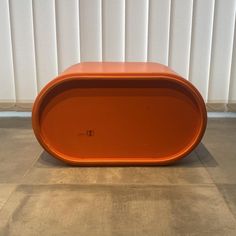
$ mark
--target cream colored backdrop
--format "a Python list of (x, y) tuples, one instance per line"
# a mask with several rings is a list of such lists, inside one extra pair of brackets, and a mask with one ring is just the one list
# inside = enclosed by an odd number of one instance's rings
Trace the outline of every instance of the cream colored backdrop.
[(32, 103), (35, 97), (42, 87), (59, 73), (72, 64), (83, 61), (148, 61), (159, 62), (170, 66), (177, 72), (197, 86), (207, 103), (219, 103), (219, 106), (231, 103), (236, 103), (236, 37), (235, 22), (236, 0), (0, 0), (0, 107), (13, 105)]

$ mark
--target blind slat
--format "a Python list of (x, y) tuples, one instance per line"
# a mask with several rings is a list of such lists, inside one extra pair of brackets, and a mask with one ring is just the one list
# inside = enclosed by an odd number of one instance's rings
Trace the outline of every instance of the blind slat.
[(169, 40), (170, 15), (170, 11), (171, 1), (169, 0), (164, 1), (160, 0), (150, 0), (149, 5), (149, 20), (148, 40), (149, 38), (148, 47), (148, 61), (152, 61), (161, 63), (167, 65), (168, 63)]
[(172, 0), (171, 9), (171, 18), (170, 35), (169, 58), (169, 66), (173, 68), (176, 72), (188, 79), (189, 68), (190, 56), (191, 34), (192, 17), (192, 13), (193, 1), (191, 0)]
[(57, 49), (56, 27), (55, 22), (55, 8), (54, 1), (48, 0), (40, 1), (34, 0), (33, 3), (34, 25), (35, 46), (36, 56), (36, 62), (37, 78), (39, 89), (42, 89), (44, 85), (54, 78), (58, 74)]
[(213, 34), (211, 61), (210, 76), (208, 95), (208, 101), (213, 102), (227, 102), (228, 98), (229, 88), (230, 74), (232, 54), (233, 44), (234, 23), (235, 19), (235, 0), (219, 0), (215, 2), (215, 12)]
[(119, 0), (121, 1), (113, 0), (104, 0), (102, 3), (102, 29), (103, 33), (102, 40), (103, 47), (102, 45), (103, 55), (103, 61), (124, 61), (125, 51), (125, 0)]
[(11, 26), (12, 32), (13, 56), (15, 80), (16, 92), (16, 102), (24, 103), (25, 102), (32, 102), (37, 94), (36, 72), (35, 59), (35, 48), (34, 41), (33, 22), (32, 5), (32, 1), (28, 0), (20, 0), (22, 1), (15, 0), (11, 0), (10, 3)]
[(15, 87), (14, 82), (13, 61), (12, 55), (11, 36), (10, 21), (8, 0), (2, 0), (0, 3), (0, 50), (1, 54), (0, 59), (0, 101), (3, 102), (11, 102), (15, 100)]
[(126, 0), (126, 5), (125, 9), (126, 13), (126, 21), (125, 40), (126, 38), (125, 47), (125, 53), (126, 53), (125, 57), (126, 61), (147, 61), (147, 57), (148, 27), (148, 1), (144, 0)]
[(57, 39), (58, 61), (58, 68), (60, 72), (66, 69), (67, 67), (80, 61), (80, 52), (79, 29), (79, 8), (77, 0), (61, 0), (59, 1), (55, 1), (56, 7), (56, 23)]
[(80, 0), (79, 2), (80, 16), (80, 39), (81, 57), (81, 61), (101, 61), (102, 59), (102, 15), (101, 8), (102, 4), (101, 0)]
[(194, 0), (193, 19), (192, 38), (191, 51), (190, 72), (189, 77), (190, 81), (196, 86), (205, 100), (207, 99), (208, 87), (210, 68), (211, 52), (212, 36), (213, 28), (214, 6), (214, 0), (199, 0), (195, 1)]
[(236, 15), (235, 13), (235, 18), (234, 31), (234, 35), (233, 52), (231, 64), (231, 74), (230, 78), (229, 95), (229, 103), (236, 103), (236, 65), (235, 67), (236, 63)]

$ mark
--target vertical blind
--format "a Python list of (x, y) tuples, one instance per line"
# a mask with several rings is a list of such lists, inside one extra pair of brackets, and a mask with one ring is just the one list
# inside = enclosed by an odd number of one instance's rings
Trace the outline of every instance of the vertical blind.
[(42, 0), (0, 0), (0, 103), (32, 103), (40, 89), (68, 66), (83, 61), (145, 61), (158, 62), (171, 66), (177, 72), (193, 83), (200, 91), (205, 101), (209, 103), (236, 103), (236, 37), (235, 22), (236, 0)]

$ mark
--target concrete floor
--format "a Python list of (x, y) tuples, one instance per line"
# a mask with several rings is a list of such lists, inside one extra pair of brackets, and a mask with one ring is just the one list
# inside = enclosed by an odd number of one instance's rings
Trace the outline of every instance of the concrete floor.
[(43, 151), (37, 142), (31, 129), (30, 119), (25, 118), (0, 118), (0, 236), (14, 235), (18, 236), (23, 235), (87, 235), (91, 236), (102, 235), (201, 235), (236, 235), (236, 119), (209, 119), (206, 133), (200, 145), (189, 156), (172, 166), (164, 167), (70, 167), (56, 160)]

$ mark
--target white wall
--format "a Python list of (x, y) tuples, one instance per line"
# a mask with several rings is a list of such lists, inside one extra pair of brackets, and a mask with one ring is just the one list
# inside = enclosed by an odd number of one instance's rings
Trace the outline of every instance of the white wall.
[(206, 102), (221, 103), (236, 103), (236, 39), (235, 22), (236, 0), (0, 0), (0, 103), (31, 103), (41, 88), (69, 65), (82, 61), (149, 61), (160, 62), (169, 66), (196, 85)]

